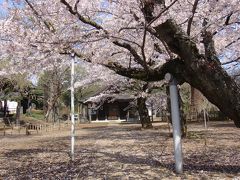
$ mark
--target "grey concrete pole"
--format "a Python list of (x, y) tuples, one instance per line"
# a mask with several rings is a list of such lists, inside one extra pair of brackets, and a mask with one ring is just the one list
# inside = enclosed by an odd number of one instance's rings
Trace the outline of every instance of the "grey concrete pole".
[(71, 159), (73, 162), (74, 158), (74, 154), (75, 138), (75, 127), (74, 110), (74, 65), (75, 55), (73, 52), (71, 55)]
[(179, 105), (178, 94), (177, 83), (175, 79), (172, 75), (168, 73), (168, 74), (165, 75), (165, 78), (168, 82), (169, 80), (170, 90), (170, 94), (171, 110), (171, 114), (173, 129), (174, 148), (175, 167), (176, 172), (178, 173), (182, 173), (183, 171), (183, 163), (182, 152), (181, 135), (181, 131), (180, 114)]

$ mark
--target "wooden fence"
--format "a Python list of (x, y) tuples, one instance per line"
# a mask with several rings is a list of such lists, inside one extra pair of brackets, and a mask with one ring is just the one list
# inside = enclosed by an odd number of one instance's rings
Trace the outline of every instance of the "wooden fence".
[(68, 127), (71, 125), (69, 123), (65, 123), (47, 124), (39, 124), (25, 123), (27, 124), (17, 126), (17, 125), (8, 126), (4, 125), (1, 130), (0, 132), (0, 136), (2, 135), (4, 136), (9, 135), (26, 134), (24, 135), (39, 134), (48, 133), (53, 131), (57, 131)]

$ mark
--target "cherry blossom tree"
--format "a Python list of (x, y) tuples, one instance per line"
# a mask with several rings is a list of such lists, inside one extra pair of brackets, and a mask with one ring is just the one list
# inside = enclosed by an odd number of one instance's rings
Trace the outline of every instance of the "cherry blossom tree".
[[(106, 41), (110, 42), (108, 46), (115, 45), (115, 48), (122, 47), (126, 54), (130, 53), (137, 65), (142, 67), (126, 68), (123, 63), (119, 63), (120, 57), (116, 58), (118, 62), (108, 63), (108, 67), (113, 69), (118, 73), (130, 77), (138, 78), (150, 81), (162, 79), (166, 72), (170, 72), (177, 78), (179, 82), (187, 82), (202, 92), (208, 99), (219, 107), (219, 109), (225, 113), (234, 120), (235, 124), (239, 127), (239, 102), (239, 87), (221, 66), (219, 57), (227, 52), (224, 50), (233, 44), (236, 46), (239, 42), (236, 34), (238, 29), (239, 17), (238, 1), (227, 2), (209, 1), (196, 1), (192, 4), (187, 1), (175, 1), (171, 2), (155, 1), (135, 1), (121, 2), (111, 2), (107, 9), (113, 6), (112, 11), (107, 13), (113, 14), (105, 24), (98, 24), (90, 18), (86, 17), (78, 7), (79, 0), (74, 5), (70, 2), (61, 0), (71, 14), (75, 16), (82, 22), (94, 27), (107, 37)], [(155, 47), (154, 38), (161, 44), (159, 49), (165, 48), (165, 52), (159, 53), (168, 55), (163, 66), (157, 68), (153, 66), (157, 61), (152, 60), (152, 54), (148, 54), (151, 50), (146, 48)], [(230, 52), (235, 58), (223, 63), (224, 65), (229, 64), (238, 60), (239, 53), (237, 49), (233, 47)], [(123, 18), (125, 14), (129, 14), (127, 21)], [(231, 32), (232, 37), (226, 37), (228, 32)], [(219, 44), (215, 46), (214, 40), (218, 40)], [(181, 16), (173, 16), (177, 14), (181, 13)], [(128, 22), (127, 24), (121, 24), (121, 22)], [(120, 17), (119, 19), (119, 13), (122, 13)]]
[(180, 84), (186, 82), (203, 93), (205, 97), (229, 117), (234, 120), (236, 126), (240, 128), (240, 97), (239, 87), (230, 75), (234, 67), (238, 66), (239, 58), (239, 5), (239, 0), (228, 1), (208, 0), (210, 1), (196, 0), (192, 1), (182, 0), (134, 0), (110, 1), (82, 0), (36, 1), (24, 0), (24, 6), (20, 8), (10, 8), (9, 19), (1, 23), (1, 33), (8, 37), (9, 42), (5, 48), (4, 58), (11, 58), (12, 62), (21, 60), (27, 64), (34, 62), (47, 62), (51, 59), (61, 58), (73, 51), (84, 60), (104, 65), (121, 75), (146, 81), (157, 81), (162, 80), (167, 72), (173, 74)]

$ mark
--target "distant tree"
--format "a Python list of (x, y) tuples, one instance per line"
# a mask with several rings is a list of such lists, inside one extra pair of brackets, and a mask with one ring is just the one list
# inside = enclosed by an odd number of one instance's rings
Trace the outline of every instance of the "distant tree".
[[(1, 90), (1, 99), (5, 100), (4, 101), (4, 109), (3, 107), (4, 117), (8, 116), (7, 115), (7, 100), (10, 100), (17, 101), (18, 105), (17, 104), (16, 115), (16, 123), (19, 124), (20, 120), (20, 110), (22, 105), (21, 103), (23, 99), (27, 99), (29, 104), (30, 100), (31, 101), (30, 96), (32, 85), (28, 78), (27, 74), (23, 74), (17, 73), (19, 74), (13, 74), (10, 76), (3, 78), (2, 78), (1, 82), (2, 82), (0, 86)], [(29, 107), (28, 105), (27, 109)]]
[(14, 83), (11, 79), (4, 77), (2, 77), (1, 80), (0, 86), (1, 96), (1, 100), (5, 101), (4, 102), (3, 112), (3, 116), (6, 117), (7, 115), (7, 99), (8, 101), (11, 97), (14, 91)]
[(43, 107), (45, 114), (45, 118), (47, 122), (55, 122), (58, 120), (59, 116), (60, 98), (62, 94), (69, 86), (69, 68), (67, 67), (60, 67), (56, 65), (54, 65), (52, 69), (47, 70), (40, 76), (38, 84), (39, 87), (42, 87), (43, 93)]

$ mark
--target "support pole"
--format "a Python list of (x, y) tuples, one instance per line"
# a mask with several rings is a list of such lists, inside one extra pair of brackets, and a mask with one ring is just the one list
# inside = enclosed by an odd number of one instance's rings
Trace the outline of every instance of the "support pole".
[(207, 128), (207, 124), (206, 113), (206, 109), (203, 110), (204, 118), (204, 125), (206, 131)]
[(75, 127), (74, 110), (74, 65), (75, 55), (73, 52), (71, 55), (71, 159), (73, 162), (74, 158), (74, 154), (75, 138)]
[(169, 82), (170, 88), (170, 94), (171, 110), (171, 114), (173, 129), (174, 148), (175, 167), (176, 172), (178, 173), (182, 173), (183, 171), (183, 162), (182, 153), (181, 134), (181, 130), (180, 115), (179, 104), (178, 95), (177, 82), (173, 76), (170, 74), (168, 72), (165, 76), (165, 79)]

